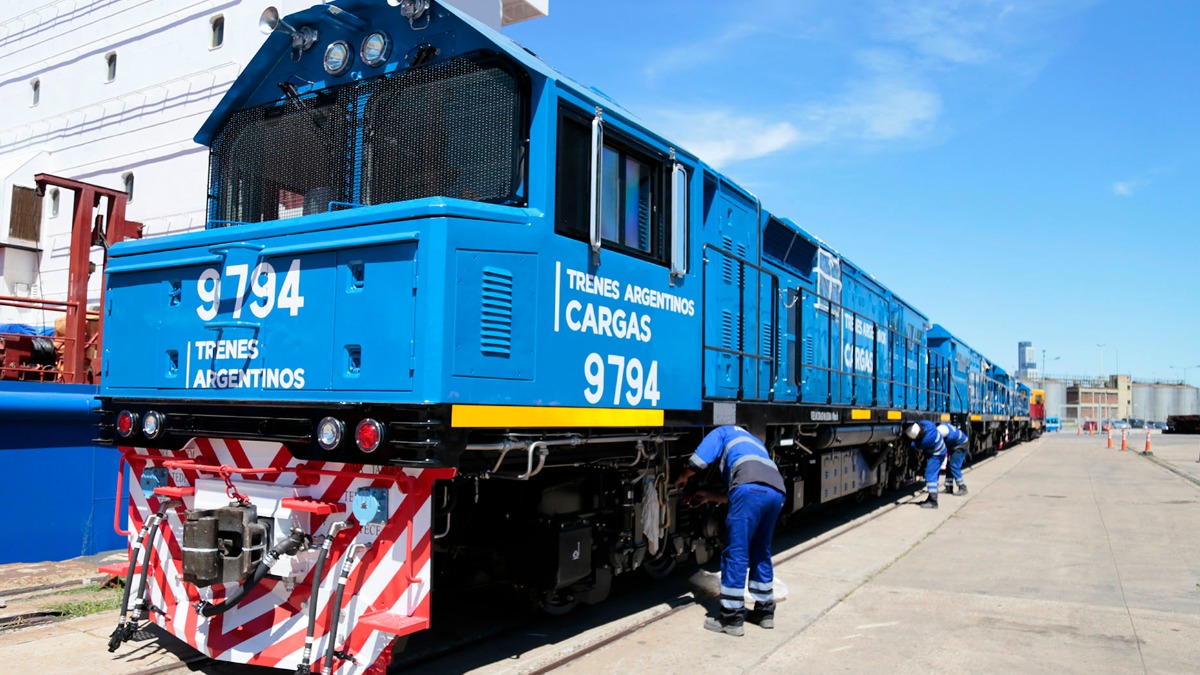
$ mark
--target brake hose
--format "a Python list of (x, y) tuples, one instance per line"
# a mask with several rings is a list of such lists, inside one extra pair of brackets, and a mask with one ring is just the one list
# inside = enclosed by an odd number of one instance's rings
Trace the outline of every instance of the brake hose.
[(314, 637), (316, 616), (318, 609), (318, 601), (319, 591), (324, 572), (325, 562), (336, 534), (342, 529), (350, 526), (348, 521), (340, 521), (332, 525), (321, 546), (315, 566), (307, 613), (307, 626), (305, 642), (301, 660), (296, 669), (297, 675), (311, 675), (310, 667)]
[(200, 601), (193, 606), (201, 616), (210, 617), (227, 612), (239, 603), (267, 574), (270, 568), (284, 555), (294, 555), (300, 550), (305, 547), (309, 540), (309, 536), (299, 529), (293, 529), (287, 539), (278, 543), (264, 555), (251, 578), (243, 582), (233, 594), (227, 597), (219, 604), (214, 604), (208, 601)]
[[(111, 635), (108, 645), (108, 652), (114, 652), (124, 642), (130, 639), (134, 632), (147, 596), (145, 581), (150, 560), (150, 555), (159, 526), (164, 519), (166, 510), (173, 504), (173, 500), (165, 500), (160, 503), (159, 509), (144, 524), (135, 541), (130, 559), (125, 581), (118, 624)], [(138, 579), (139, 595), (132, 617), (129, 617), (129, 602), (134, 574), (143, 549), (146, 553)]]

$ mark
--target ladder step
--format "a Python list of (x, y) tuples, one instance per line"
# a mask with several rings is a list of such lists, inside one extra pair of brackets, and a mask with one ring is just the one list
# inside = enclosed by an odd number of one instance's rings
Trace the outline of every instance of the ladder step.
[(387, 612), (373, 612), (362, 615), (357, 623), (378, 631), (401, 636), (427, 629), (430, 625), (429, 617), (419, 616), (406, 616), (394, 614)]
[[(122, 562), (99, 566), (98, 565), (97, 571), (103, 574), (124, 578), (128, 571), (129, 562)], [(140, 572), (140, 566), (135, 569), (135, 573)]]
[(165, 486), (163, 487), (158, 487), (154, 489), (154, 495), (177, 499), (181, 499), (185, 496), (191, 496), (195, 494), (195, 487), (173, 487)]
[(289, 509), (319, 515), (326, 515), (337, 512), (342, 512), (346, 510), (346, 504), (342, 502), (336, 502), (322, 501), (305, 497), (298, 498), (285, 498), (281, 500), (281, 507)]

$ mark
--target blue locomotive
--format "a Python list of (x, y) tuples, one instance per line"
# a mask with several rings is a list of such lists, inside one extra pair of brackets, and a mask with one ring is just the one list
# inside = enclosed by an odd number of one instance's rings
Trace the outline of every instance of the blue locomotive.
[(670, 481), (708, 428), (741, 423), (765, 441), (787, 478), (787, 515), (846, 496), (909, 483), (922, 462), (901, 438), (901, 425), (918, 419), (953, 420), (969, 428), (974, 455), (1029, 436), (1028, 390), (848, 259), (592, 89), (568, 79), (513, 42), (441, 3), (341, 0), (281, 18), (270, 9), (262, 17), (270, 36), (195, 138), (211, 148), (208, 226), (204, 231), (119, 244), (111, 248), (105, 284), (103, 402), (106, 436), (121, 447), (138, 480), (130, 488), (131, 557), (127, 599), (110, 647), (116, 649), (144, 615), (213, 658), (284, 668), (364, 672), (385, 665), (393, 638), (429, 627), (430, 592), (439, 580), (501, 582), (524, 588), (549, 612), (604, 598), (614, 576), (640, 569), (661, 576), (685, 559), (707, 560), (720, 547), (720, 518), (711, 507), (682, 507)]

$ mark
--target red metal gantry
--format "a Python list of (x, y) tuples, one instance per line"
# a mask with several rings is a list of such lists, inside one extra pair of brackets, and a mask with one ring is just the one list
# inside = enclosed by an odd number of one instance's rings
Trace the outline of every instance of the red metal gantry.
[[(103, 321), (104, 291), (101, 287), (101, 309), (94, 332), (89, 342), (87, 326), (87, 289), (90, 272), (90, 252), (92, 246), (99, 245), (107, 251), (108, 246), (126, 239), (142, 238), (142, 223), (127, 220), (125, 216), (127, 197), (125, 192), (80, 181), (42, 173), (35, 176), (38, 195), (44, 194), (47, 185), (74, 192), (74, 203), (70, 250), (67, 301), (57, 301), (22, 297), (0, 296), (0, 304), (16, 307), (66, 312), (65, 332), (61, 339), (55, 338), (61, 344), (62, 358), (58, 371), (51, 371), (31, 365), (34, 341), (31, 336), (0, 336), (0, 379), (14, 379), (55, 380), (63, 383), (78, 384), (95, 383), (99, 378), (99, 358), (89, 366), (86, 355), (91, 346), (99, 356)], [(100, 205), (101, 200), (107, 200), (104, 216), (93, 218), (94, 209)]]

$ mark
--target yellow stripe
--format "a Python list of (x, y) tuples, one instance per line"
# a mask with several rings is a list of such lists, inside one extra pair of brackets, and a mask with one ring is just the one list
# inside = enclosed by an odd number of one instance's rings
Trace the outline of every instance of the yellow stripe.
[(665, 413), (661, 410), (557, 407), (453, 405), (451, 426), (457, 428), (538, 427), (630, 427), (663, 426)]
[(893, 410), (887, 412), (887, 420), (900, 420), (902, 417), (901, 412)]
[(949, 413), (943, 413), (941, 416), (941, 421), (950, 421), (951, 417)]
[(869, 420), (871, 417), (871, 411), (864, 409), (851, 409), (851, 420)]
[(982, 416), (980, 415), (971, 415), (970, 418), (971, 421), (982, 421)]

